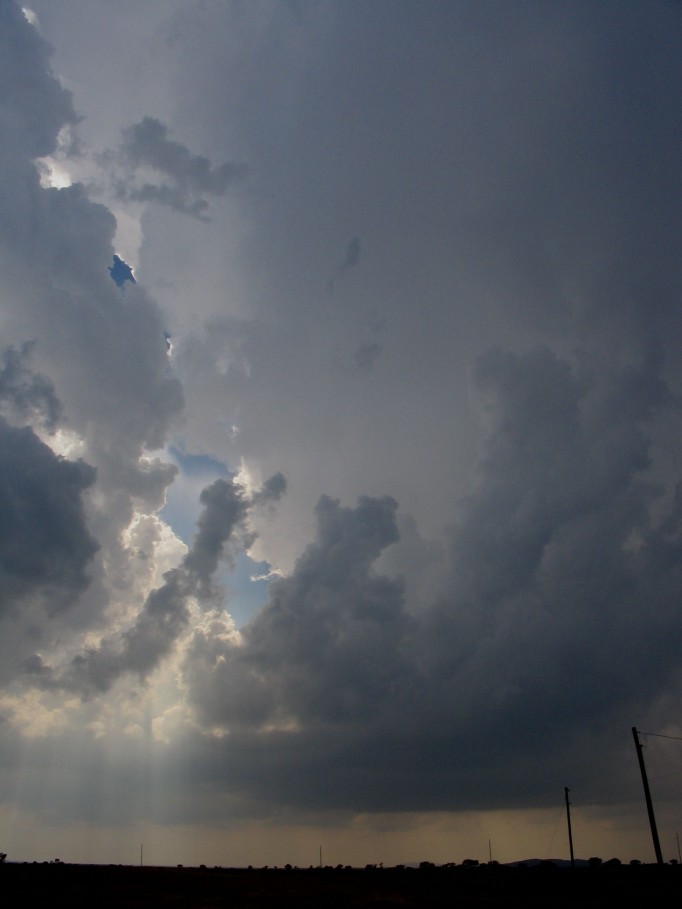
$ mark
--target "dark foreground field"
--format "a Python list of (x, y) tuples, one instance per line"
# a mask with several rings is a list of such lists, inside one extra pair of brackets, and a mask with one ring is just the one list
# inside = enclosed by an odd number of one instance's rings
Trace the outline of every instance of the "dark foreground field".
[(0, 867), (3, 899), (5, 906), (58, 907), (138, 908), (167, 907), (206, 909), (341, 909), (345, 907), (384, 909), (495, 907), (603, 907), (662, 905), (679, 905), (682, 866), (632, 866), (565, 869), (540, 867), (521, 869), (493, 866), (420, 869), (326, 870), (266, 870), (167, 868), (143, 868), (112, 866), (84, 866), (61, 864), (8, 864)]

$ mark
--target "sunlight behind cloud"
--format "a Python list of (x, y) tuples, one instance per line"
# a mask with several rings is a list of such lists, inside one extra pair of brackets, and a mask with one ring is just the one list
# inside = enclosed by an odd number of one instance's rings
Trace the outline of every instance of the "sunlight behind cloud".
[(35, 12), (31, 9), (27, 7), (22, 7), (21, 9), (27, 21), (34, 27), (39, 27), (39, 21), (37, 16)]

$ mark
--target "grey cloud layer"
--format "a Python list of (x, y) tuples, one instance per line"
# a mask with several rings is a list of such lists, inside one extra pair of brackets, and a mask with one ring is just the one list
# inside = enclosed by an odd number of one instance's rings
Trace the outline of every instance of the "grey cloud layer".
[[(126, 673), (147, 677), (173, 652), (179, 660), (178, 707), (189, 711), (157, 763), (167, 773), (229, 802), (233, 809), (434, 809), (547, 803), (567, 783), (604, 800), (621, 798), (626, 774), (613, 762), (630, 727), (678, 697), (682, 544), (680, 311), (682, 210), (679, 197), (682, 20), (676, 5), (654, 3), (558, 5), (352, 2), (192, 4), (174, 11), (171, 71), (179, 89), (173, 133), (151, 114), (125, 132), (122, 154), (135, 172), (150, 168), (168, 183), (124, 186), (118, 197), (161, 201), (184, 210), (224, 196), (238, 172), (210, 160), (248, 159), (251, 177), (236, 209), (214, 202), (212, 223), (167, 218), (152, 205), (144, 216), (143, 270), (166, 290), (164, 321), (140, 284), (120, 294), (109, 278), (113, 217), (81, 188), (42, 190), (30, 158), (47, 152), (61, 124), (76, 119), (69, 98), (46, 73), (46, 49), (12, 4), (1, 4), (13, 74), (26, 72), (26, 103), (12, 96), (1, 110), (9, 141), (0, 146), (16, 179), (2, 184), (7, 352), (0, 378), (9, 422), (1, 427), (14, 473), (36, 461), (40, 479), (15, 507), (23, 513), (46, 483), (70, 492), (71, 508), (56, 494), (50, 528), (70, 520), (64, 555), (53, 583), (82, 593), (69, 621), (104, 640), (54, 675), (37, 658), (28, 668), (56, 698), (59, 685), (107, 697)], [(135, 590), (121, 537), (137, 504), (157, 510), (176, 471), (160, 460), (139, 458), (181, 432), (188, 447), (272, 479), (249, 498), (226, 480), (207, 488), (195, 545), (138, 608), (125, 630), (102, 627), (111, 590)], [(226, 544), (252, 545), (254, 528), (275, 567), (285, 566), (261, 611), (236, 634), (213, 585)], [(53, 456), (28, 424), (41, 422), (80, 433), (88, 466)], [(168, 316), (176, 353), (169, 363), (162, 335)], [(201, 619), (189, 621), (189, 598), (201, 601)], [(40, 651), (22, 631), (22, 655)], [(58, 626), (44, 618), (41, 641)], [(307, 529), (316, 502), (314, 542)], [(168, 137), (192, 135), (187, 147)]]
[[(233, 5), (228, 12), (182, 17), (184, 43), (174, 61), (180, 85), (202, 50), (191, 77), (207, 108), (182, 104), (178, 115), (206, 142), (238, 148), (258, 176), (257, 190), (243, 203), (251, 230), (225, 268), (226, 308), (238, 309), (239, 325), (216, 308), (209, 337), (195, 347), (178, 345), (178, 363), (184, 365), (192, 431), (208, 443), (257, 461), (265, 475), (281, 468), (298, 490), (298, 521), (324, 492), (351, 501), (357, 495), (392, 493), (431, 535), (451, 520), (475, 454), (476, 414), (465, 391), (473, 357), (492, 344), (518, 351), (544, 342), (564, 354), (580, 349), (595, 370), (655, 357), (676, 388), (680, 377), (673, 345), (680, 329), (678, 294), (680, 210), (673, 191), (679, 147), (677, 13), (665, 4), (627, 6), (615, 22), (594, 3), (578, 14), (555, 5), (540, 26), (534, 4), (478, 6), (431, 3), (427, 14), (406, 4), (324, 4), (309, 7), (296, 18), (274, 4), (259, 18)], [(325, 294), (330, 264), (339, 262), (348, 237), (362, 237), (362, 261), (336, 284), (334, 297)], [(215, 423), (192, 419), (204, 405), (223, 412), (241, 431), (229, 440)], [(425, 463), (432, 481), (425, 483), (413, 465)], [(169, 237), (161, 224), (150, 225), (162, 242)], [(219, 108), (226, 114), (218, 121), (206, 112)], [(240, 81), (229, 79), (230, 67), (239, 68)]]

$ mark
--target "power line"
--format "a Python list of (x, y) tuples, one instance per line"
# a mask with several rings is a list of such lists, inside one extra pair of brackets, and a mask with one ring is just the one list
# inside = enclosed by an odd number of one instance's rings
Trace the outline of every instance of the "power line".
[(658, 737), (675, 740), (682, 741), (682, 737), (648, 732), (642, 732), (640, 731), (642, 735)]

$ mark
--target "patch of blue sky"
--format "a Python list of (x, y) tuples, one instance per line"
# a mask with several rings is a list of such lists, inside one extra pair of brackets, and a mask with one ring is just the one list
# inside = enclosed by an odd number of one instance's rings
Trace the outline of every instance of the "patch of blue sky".
[(113, 260), (113, 265), (108, 269), (113, 280), (119, 288), (123, 288), (125, 282), (136, 283), (132, 268), (121, 258), (114, 253)]
[[(170, 446), (165, 456), (179, 467), (179, 474), (167, 491), (166, 502), (159, 515), (189, 547), (196, 532), (196, 523), (202, 507), (199, 498), (202, 489), (218, 478), (234, 476), (234, 472), (229, 465), (209, 455), (188, 453), (179, 446)], [(219, 570), (215, 581), (226, 590), (226, 609), (232, 616), (238, 628), (247, 623), (267, 600), (269, 564), (265, 562), (256, 562), (245, 553), (240, 553), (235, 559), (233, 569), (224, 562)]]
[(178, 446), (170, 446), (165, 453), (166, 458), (179, 468), (178, 474), (166, 493), (166, 502), (159, 515), (186, 544), (190, 546), (196, 531), (196, 523), (201, 509), (200, 496), (202, 489), (219, 477), (229, 477), (234, 475), (228, 464), (208, 455), (188, 453)]
[(223, 563), (215, 579), (226, 590), (226, 611), (230, 613), (237, 627), (240, 628), (249, 622), (267, 601), (269, 584), (272, 579), (269, 575), (270, 565), (266, 562), (256, 562), (245, 553), (241, 553), (236, 557), (233, 570)]
[(168, 453), (184, 475), (191, 476), (200, 476), (210, 478), (233, 476), (235, 472), (225, 463), (209, 455), (203, 454), (191, 454), (184, 451), (179, 446), (169, 446)]

